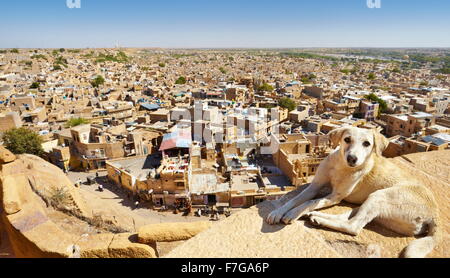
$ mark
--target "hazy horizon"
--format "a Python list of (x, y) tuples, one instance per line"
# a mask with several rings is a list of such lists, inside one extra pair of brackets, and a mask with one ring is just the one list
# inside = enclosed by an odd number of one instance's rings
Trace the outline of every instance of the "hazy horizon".
[[(185, 47), (169, 47), (147, 46), (120, 46), (120, 48), (125, 49), (155, 49), (178, 50), (285, 50), (289, 49), (296, 50), (324, 49), (396, 49), (400, 50), (404, 49), (408, 50), (421, 49), (441, 49), (445, 50), (450, 49), (450, 47), (432, 47), (434, 46), (426, 47), (360, 47), (356, 46), (348, 47), (343, 46), (329, 47), (268, 47), (193, 47), (189, 48)], [(0, 47), (0, 49), (24, 49), (28, 50), (41, 49), (62, 49), (60, 48), (69, 49), (112, 49), (117, 48), (116, 46), (94, 47), (68, 47), (60, 46), (58, 47), (22, 47)]]

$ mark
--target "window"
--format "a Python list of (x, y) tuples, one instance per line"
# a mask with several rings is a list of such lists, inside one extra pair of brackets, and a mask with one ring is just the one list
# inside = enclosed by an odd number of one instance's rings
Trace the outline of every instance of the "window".
[(177, 182), (176, 185), (178, 188), (184, 188), (184, 183), (182, 182)]

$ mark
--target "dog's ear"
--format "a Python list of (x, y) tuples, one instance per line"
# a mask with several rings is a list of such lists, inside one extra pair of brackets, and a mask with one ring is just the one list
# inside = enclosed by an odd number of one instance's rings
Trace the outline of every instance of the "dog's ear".
[(339, 145), (342, 138), (343, 134), (348, 128), (337, 128), (339, 129), (332, 130), (332, 131), (328, 133), (329, 139), (329, 141), (333, 149), (337, 148)]
[(377, 155), (382, 156), (382, 154), (387, 148), (390, 142), (389, 140), (376, 129), (373, 130), (374, 138), (374, 149)]

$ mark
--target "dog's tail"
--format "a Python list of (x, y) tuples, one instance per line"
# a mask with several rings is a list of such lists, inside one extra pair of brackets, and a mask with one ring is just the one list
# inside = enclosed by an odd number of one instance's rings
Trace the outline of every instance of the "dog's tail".
[(403, 256), (406, 258), (423, 258), (433, 251), (433, 250), (439, 243), (441, 239), (441, 234), (439, 224), (438, 216), (431, 220), (428, 224), (428, 233), (427, 237), (415, 240), (408, 245), (404, 251)]

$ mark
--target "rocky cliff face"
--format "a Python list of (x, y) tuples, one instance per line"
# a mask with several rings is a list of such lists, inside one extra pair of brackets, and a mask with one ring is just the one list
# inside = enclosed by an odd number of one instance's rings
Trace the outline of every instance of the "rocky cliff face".
[[(157, 256), (155, 246), (137, 243), (137, 234), (119, 234), (105, 233), (97, 234), (95, 228), (91, 234), (75, 234), (72, 226), (81, 225), (90, 226), (78, 218), (87, 220), (92, 217), (90, 208), (81, 197), (74, 186), (68, 179), (61, 170), (49, 163), (37, 157), (28, 155), (15, 156), (0, 146), (0, 223), (8, 236), (14, 256), (21, 258), (57, 258), (78, 257), (101, 258), (153, 258)], [(61, 214), (68, 224), (64, 227), (52, 220), (50, 206), (70, 214)]]
[[(404, 237), (375, 224), (369, 224), (360, 235), (356, 237), (333, 231), (311, 226), (308, 222), (300, 221), (288, 226), (281, 225), (271, 226), (263, 221), (274, 206), (268, 201), (257, 206), (234, 215), (181, 245), (168, 254), (167, 257), (172, 258), (222, 257), (229, 258), (233, 257), (272, 258), (285, 257), (304, 258), (357, 257), (382, 257), (393, 258), (398, 257), (401, 252), (414, 238)], [(415, 154), (394, 159), (398, 167), (410, 172), (434, 192), (436, 198), (440, 208), (441, 221), (444, 237), (441, 243), (429, 257), (450, 257), (450, 192), (450, 151)], [(340, 204), (323, 212), (333, 214), (339, 214), (351, 209), (350, 205)]]
[(8, 163), (3, 163), (1, 171), (1, 176), (7, 178), (24, 177), (31, 187), (32, 191), (44, 200), (47, 205), (51, 205), (81, 217), (92, 218), (92, 212), (84, 201), (75, 187), (62, 171), (57, 167), (36, 156), (24, 154), (26, 155), (20, 155), (16, 158)]

